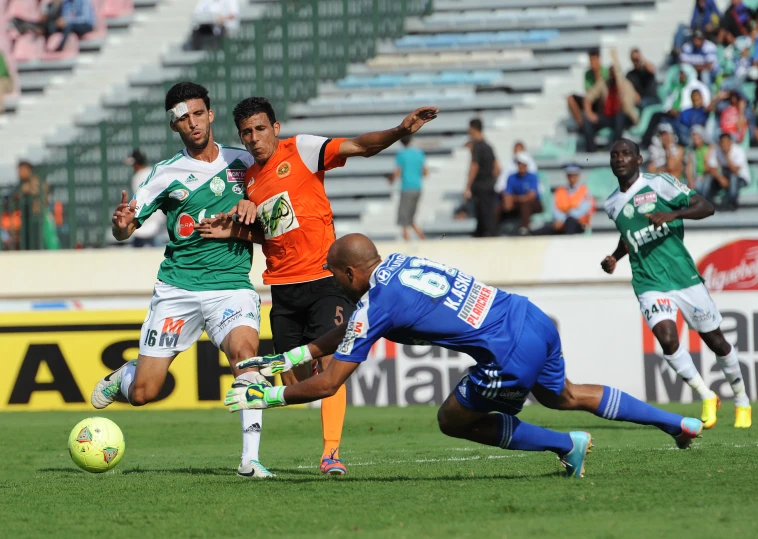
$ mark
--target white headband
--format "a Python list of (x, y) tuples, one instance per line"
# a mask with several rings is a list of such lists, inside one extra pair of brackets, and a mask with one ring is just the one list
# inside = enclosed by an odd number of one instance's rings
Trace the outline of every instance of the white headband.
[(180, 102), (182, 103), (177, 104), (174, 108), (167, 111), (170, 123), (172, 124), (179, 120), (179, 119), (190, 112), (185, 102)]

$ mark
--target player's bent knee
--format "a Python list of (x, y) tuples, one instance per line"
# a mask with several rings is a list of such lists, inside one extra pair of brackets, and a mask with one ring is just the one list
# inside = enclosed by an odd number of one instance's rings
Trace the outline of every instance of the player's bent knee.
[(129, 402), (134, 406), (142, 406), (154, 400), (160, 390), (154, 391), (146, 385), (140, 384), (134, 384), (131, 388), (129, 394)]
[(451, 421), (449, 416), (443, 409), (439, 409), (437, 416), (438, 424), (440, 431), (444, 434), (448, 436), (457, 438), (461, 437), (461, 430), (460, 426), (453, 421)]

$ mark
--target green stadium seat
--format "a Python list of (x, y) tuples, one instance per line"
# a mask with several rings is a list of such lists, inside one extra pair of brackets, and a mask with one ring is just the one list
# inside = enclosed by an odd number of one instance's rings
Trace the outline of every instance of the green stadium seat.
[(605, 200), (613, 191), (618, 185), (617, 181), (610, 168), (595, 168), (584, 176), (584, 181), (593, 196), (599, 200)]
[(632, 135), (642, 137), (647, 129), (653, 114), (664, 111), (664, 106), (659, 104), (654, 104), (648, 106), (643, 109), (638, 123), (629, 130)]
[(552, 139), (548, 139), (544, 141), (542, 146), (534, 155), (535, 158), (542, 159), (562, 159), (569, 158), (576, 154), (577, 148), (577, 136), (568, 136), (565, 140), (558, 142)]

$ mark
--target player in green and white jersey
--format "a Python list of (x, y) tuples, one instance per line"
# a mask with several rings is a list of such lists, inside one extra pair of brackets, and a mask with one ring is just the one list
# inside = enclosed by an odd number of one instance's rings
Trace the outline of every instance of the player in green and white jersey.
[(717, 419), (716, 412), (720, 405), (719, 397), (707, 387), (697, 370), (689, 353), (680, 344), (676, 325), (677, 311), (681, 311), (689, 326), (697, 331), (705, 343), (716, 355), (717, 362), (734, 391), (736, 411), (735, 428), (751, 427), (751, 410), (735, 349), (727, 342), (720, 328), (722, 317), (707, 290), (693, 260), (683, 242), (684, 233), (683, 219), (703, 219), (715, 213), (712, 204), (669, 174), (642, 174), (639, 168), (643, 160), (637, 144), (624, 138), (615, 142), (611, 150), (610, 165), (620, 185), (605, 202), (605, 210), (622, 236), (614, 253), (603, 260), (601, 266), (608, 274), (613, 273), (617, 261), (628, 253), (632, 270), (632, 286), (638, 298), (642, 314), (662, 348), (666, 361), (703, 401), (702, 420), (705, 428), (713, 428)]
[[(157, 164), (131, 201), (127, 202), (125, 190), (113, 217), (112, 232), (117, 241), (125, 241), (153, 212), (162, 211), (167, 215), (167, 226), (170, 239), (141, 333), (139, 357), (103, 378), (93, 390), (91, 401), (96, 408), (105, 408), (120, 394), (136, 407), (157, 399), (165, 381), (170, 364), (178, 354), (193, 345), (205, 330), (213, 344), (226, 354), (238, 385), (266, 379), (253, 370), (240, 371), (235, 366), (239, 361), (257, 355), (260, 323), (260, 299), (249, 279), (252, 262), (252, 251), (248, 242), (232, 239), (219, 241), (203, 239), (194, 227), (206, 216), (229, 211), (244, 197), (244, 175), (253, 160), (246, 150), (215, 144), (211, 127), (214, 118), (207, 89), (191, 82), (183, 82), (173, 86), (167, 94), (165, 102), (171, 129), (180, 135), (185, 148), (170, 159)], [(262, 478), (274, 476), (259, 461), (258, 454), (263, 414), (257, 412), (242, 418), (243, 446), (239, 475)]]

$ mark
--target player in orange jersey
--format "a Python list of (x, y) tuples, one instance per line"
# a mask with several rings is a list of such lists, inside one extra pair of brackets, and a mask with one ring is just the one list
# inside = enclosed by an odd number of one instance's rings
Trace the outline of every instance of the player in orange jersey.
[[(416, 132), (426, 123), (437, 117), (438, 109), (434, 107), (421, 108), (408, 115), (397, 127), (383, 131), (364, 134), (352, 139), (300, 135), (285, 139), (279, 139), (280, 127), (270, 102), (264, 98), (252, 97), (242, 101), (234, 109), (234, 118), (241, 140), (256, 162), (246, 172), (247, 202), (241, 201), (229, 214), (236, 213), (240, 223), (248, 226), (255, 222), (263, 229), (253, 232), (247, 227), (233, 226), (234, 234), (252, 241), (262, 241), (267, 267), (263, 275), (264, 283), (271, 285), (272, 307), (270, 318), (276, 352), (284, 352), (308, 343), (349, 319), (355, 306), (336, 285), (332, 275), (324, 266), (329, 248), (336, 239), (331, 208), (323, 186), (325, 170), (343, 166), (349, 157), (370, 157), (387, 148), (397, 141)], [(324, 445), (321, 464), (321, 473), (344, 475), (347, 471), (338, 453), (342, 433), (346, 404), (346, 392), (343, 385), (335, 395), (322, 401), (322, 428)], [(312, 375), (311, 367), (282, 374), (283, 382), (289, 386)], [(211, 237), (219, 237), (218, 228), (206, 227), (204, 233)], [(330, 360), (331, 356), (321, 359), (319, 367), (322, 371)]]

